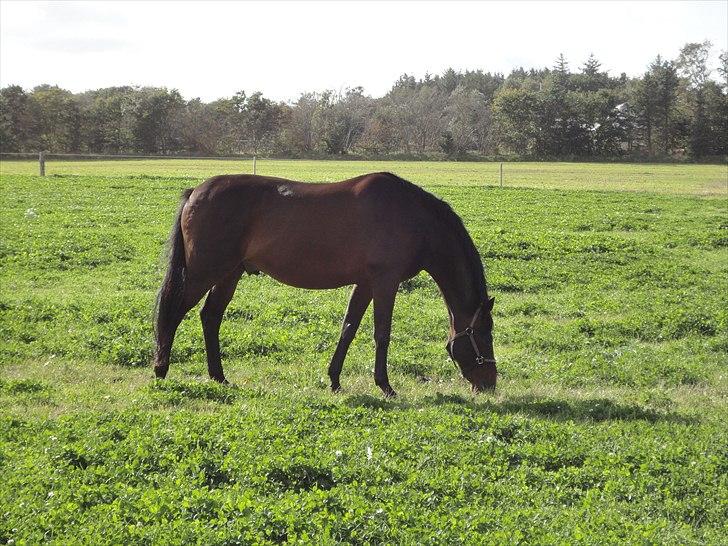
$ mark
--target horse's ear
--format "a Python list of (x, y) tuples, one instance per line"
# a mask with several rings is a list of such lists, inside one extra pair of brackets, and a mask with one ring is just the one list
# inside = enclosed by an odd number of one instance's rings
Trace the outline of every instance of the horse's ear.
[(493, 309), (495, 300), (495, 297), (492, 297), (488, 299), (486, 305), (487, 310), (490, 311)]

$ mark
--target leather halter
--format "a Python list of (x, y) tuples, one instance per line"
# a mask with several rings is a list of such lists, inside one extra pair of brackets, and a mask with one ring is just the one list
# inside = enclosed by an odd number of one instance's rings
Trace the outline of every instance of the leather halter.
[(449, 342), (450, 353), (452, 354), (454, 343), (456, 339), (466, 336), (468, 336), (476, 356), (475, 362), (475, 366), (481, 366), (485, 363), (495, 364), (496, 360), (494, 359), (486, 358), (482, 355), (474, 337), (474, 325), (482, 310), (482, 303), (476, 311), (468, 327), (467, 327), (462, 331), (454, 335)]

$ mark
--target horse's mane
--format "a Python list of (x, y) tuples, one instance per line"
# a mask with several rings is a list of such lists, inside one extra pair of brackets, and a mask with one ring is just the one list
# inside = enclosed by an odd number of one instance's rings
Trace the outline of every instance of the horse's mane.
[(461, 219), (448, 203), (414, 184), (394, 174), (388, 172), (383, 173), (393, 178), (414, 195), (424, 207), (430, 211), (454, 234), (461, 245), (469, 270), (472, 276), (473, 285), (483, 300), (487, 297), (487, 285), (482, 261), (479, 253)]

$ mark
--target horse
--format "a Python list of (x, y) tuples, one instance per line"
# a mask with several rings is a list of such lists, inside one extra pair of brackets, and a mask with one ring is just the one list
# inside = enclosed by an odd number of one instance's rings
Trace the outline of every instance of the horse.
[(399, 284), (424, 270), (433, 278), (443, 295), (449, 314), (449, 332), (446, 349), (476, 393), (495, 388), (497, 375), (492, 336), (494, 299), (488, 296), (483, 266), (479, 254), (461, 220), (446, 202), (390, 172), (368, 174), (336, 183), (305, 183), (272, 177), (249, 175), (223, 175), (212, 177), (195, 188), (184, 191), (169, 239), (168, 267), (158, 295), (155, 324), (156, 347), (153, 366), (157, 379), (166, 378), (174, 335), (185, 314), (208, 294), (200, 313), (206, 349), (209, 377), (226, 384), (220, 357), (219, 331), (224, 311), (231, 300), (242, 275), (264, 273), (285, 284), (306, 289), (329, 289), (353, 285), (337, 345), (328, 368), (332, 392), (341, 390), (340, 376), (346, 354), (369, 304), (373, 301), (375, 354), (374, 381), (387, 398), (397, 395), (388, 380), (387, 361), (394, 303)]

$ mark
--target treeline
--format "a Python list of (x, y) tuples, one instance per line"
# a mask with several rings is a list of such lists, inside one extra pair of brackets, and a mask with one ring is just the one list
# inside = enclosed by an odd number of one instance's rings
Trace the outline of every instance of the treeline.
[(372, 98), (360, 87), (345, 90), (303, 93), (293, 104), (272, 101), (259, 92), (248, 95), (243, 92), (208, 103), (184, 99), (177, 90), (147, 87), (114, 87), (74, 94), (57, 86), (43, 85), (27, 91), (13, 84), (0, 90), (0, 147), (3, 152), (34, 152), (42, 150), (58, 153), (229, 155), (248, 154), (294, 157), (340, 156), (381, 157), (444, 157), (460, 159), (505, 156), (538, 159), (634, 158), (663, 159), (675, 158), (724, 160), (728, 153), (728, 53), (722, 53), (716, 81), (707, 66), (710, 42), (685, 44), (678, 58), (672, 61), (657, 57), (639, 78), (611, 77), (592, 54), (577, 70), (572, 71), (562, 54), (551, 69), (516, 69), (506, 76), (477, 70), (460, 72), (449, 69), (442, 74), (419, 79), (403, 74), (384, 97)]

